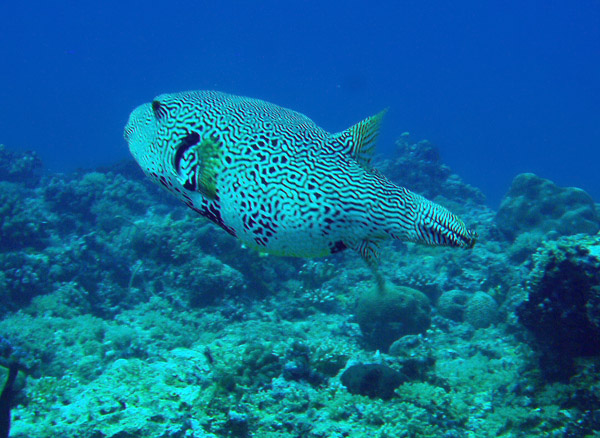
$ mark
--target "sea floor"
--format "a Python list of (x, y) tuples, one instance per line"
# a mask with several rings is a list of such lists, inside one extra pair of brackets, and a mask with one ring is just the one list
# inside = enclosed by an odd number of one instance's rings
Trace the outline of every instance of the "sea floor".
[[(548, 332), (548, 341), (530, 326), (537, 314), (520, 310), (541, 288), (563, 259), (586, 275), (584, 308), (588, 310), (589, 325), (563, 328), (558, 320), (557, 333), (586, 330), (593, 335), (600, 308), (600, 286), (593, 282), (600, 236), (588, 232), (569, 238), (555, 223), (535, 222), (508, 237), (497, 212), (485, 206), (477, 190), (463, 183), (440, 163), (422, 163), (412, 169), (442, 169), (453, 183), (443, 185), (450, 191), (435, 196), (426, 185), (420, 189), (460, 214), (479, 231), (480, 240), (473, 250), (422, 247), (413, 244), (391, 243), (383, 247), (379, 268), (388, 283), (384, 296), (377, 291), (371, 270), (357, 254), (346, 252), (322, 259), (310, 260), (265, 256), (248, 249), (221, 230), (177, 204), (126, 165), (92, 172), (42, 176), (34, 183), (6, 177), (0, 183), (0, 299), (0, 338), (12, 348), (2, 358), (24, 364), (15, 387), (11, 438), (254, 437), (445, 437), (600, 437), (600, 358), (593, 350), (561, 348)], [(397, 163), (382, 163), (387, 174), (406, 164), (406, 155)], [(578, 274), (560, 276), (565, 285)], [(0, 367), (0, 380), (5, 379), (5, 368)]]

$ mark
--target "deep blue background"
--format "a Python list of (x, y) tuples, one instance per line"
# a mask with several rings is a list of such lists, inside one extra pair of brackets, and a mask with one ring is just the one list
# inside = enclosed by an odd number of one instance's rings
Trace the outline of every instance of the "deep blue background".
[(121, 131), (131, 109), (163, 92), (208, 88), (261, 98), (303, 112), (329, 131), (340, 130), (386, 107), (390, 107), (380, 142), (380, 150), (392, 152), (394, 138), (408, 130), (415, 140), (427, 138), (439, 146), (444, 160), (468, 182), (483, 189), (492, 205), (496, 205), (517, 173), (529, 170), (563, 185), (581, 186), (600, 201), (600, 3), (596, 0), (542, 1), (513, 0), (497, 1), (296, 1), (127, 2), (1, 2), (0, 16), (0, 142), (12, 148), (39, 150), (48, 168), (58, 171), (107, 164), (128, 155)]

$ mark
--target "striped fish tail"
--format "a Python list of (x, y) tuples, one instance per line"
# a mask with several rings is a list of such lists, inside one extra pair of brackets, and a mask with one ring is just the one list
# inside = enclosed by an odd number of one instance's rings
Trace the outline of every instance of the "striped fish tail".
[(430, 245), (436, 245), (467, 248), (471, 248), (475, 245), (478, 235), (474, 230), (469, 230), (461, 219), (445, 208), (424, 198), (421, 198), (416, 212), (415, 229), (415, 233), (419, 242)]
[(393, 228), (390, 233), (394, 238), (411, 241), (427, 245), (471, 248), (475, 245), (478, 235), (474, 230), (470, 230), (459, 217), (440, 205), (430, 201), (419, 195), (406, 191), (401, 202), (402, 207), (397, 217), (393, 222)]

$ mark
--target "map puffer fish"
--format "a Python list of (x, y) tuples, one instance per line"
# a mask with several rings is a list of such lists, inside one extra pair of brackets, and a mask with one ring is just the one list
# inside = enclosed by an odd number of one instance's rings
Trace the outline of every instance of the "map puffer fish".
[(394, 184), (371, 167), (370, 162), (383, 113), (370, 117), (339, 133), (328, 133), (303, 114), (260, 100), (211, 91), (191, 91), (157, 96), (152, 102), (137, 107), (130, 115), (124, 134), (133, 157), (152, 180), (162, 185), (188, 206), (242, 241), (245, 245), (270, 254), (304, 257), (326, 256), (348, 248), (356, 250), (368, 261), (377, 258), (379, 243), (386, 239), (400, 239), (428, 244), (472, 248), (478, 235), (445, 208)]

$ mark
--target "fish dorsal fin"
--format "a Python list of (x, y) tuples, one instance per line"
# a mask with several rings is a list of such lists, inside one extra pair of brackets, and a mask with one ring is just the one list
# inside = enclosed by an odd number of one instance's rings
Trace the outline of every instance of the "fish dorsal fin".
[(377, 138), (382, 120), (388, 109), (386, 109), (377, 114), (367, 118), (345, 130), (333, 135), (335, 141), (341, 148), (342, 153), (350, 156), (366, 167), (370, 167), (370, 163), (374, 153)]

